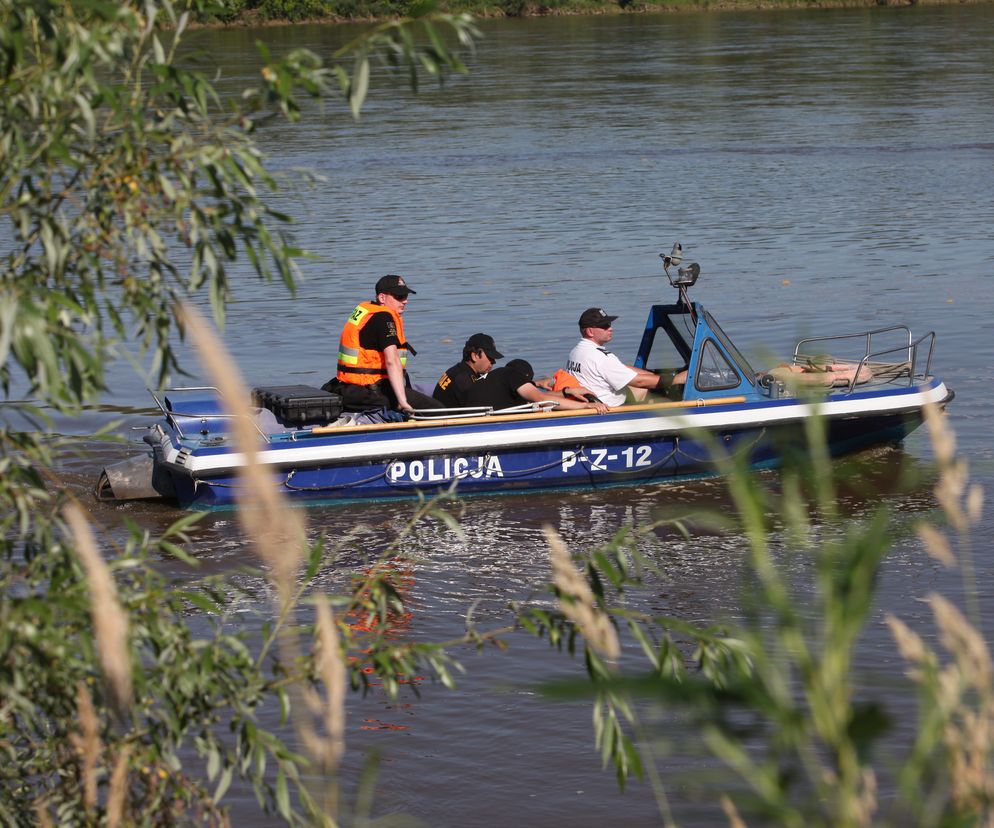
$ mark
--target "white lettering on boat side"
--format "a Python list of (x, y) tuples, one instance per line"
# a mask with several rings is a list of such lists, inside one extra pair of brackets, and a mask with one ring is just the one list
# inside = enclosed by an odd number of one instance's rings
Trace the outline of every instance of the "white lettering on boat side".
[(566, 473), (581, 460), (589, 464), (590, 471), (608, 471), (613, 465), (617, 471), (635, 468), (644, 468), (652, 465), (652, 445), (638, 445), (628, 446), (622, 449), (600, 448), (587, 449), (582, 452), (574, 450), (563, 450), (561, 460), (561, 472)]
[(501, 478), (505, 476), (500, 458), (494, 455), (472, 457), (432, 457), (425, 460), (395, 461), (389, 464), (385, 473), (386, 478), (390, 483), (413, 482), (444, 483), (468, 477), (476, 479), (496, 477)]

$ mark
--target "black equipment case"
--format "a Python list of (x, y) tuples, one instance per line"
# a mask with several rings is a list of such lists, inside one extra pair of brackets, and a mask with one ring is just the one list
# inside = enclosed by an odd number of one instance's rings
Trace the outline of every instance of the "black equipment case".
[(289, 385), (253, 388), (253, 402), (256, 406), (268, 409), (287, 425), (301, 425), (309, 423), (329, 424), (339, 418), (343, 410), (342, 399), (340, 395), (305, 385)]

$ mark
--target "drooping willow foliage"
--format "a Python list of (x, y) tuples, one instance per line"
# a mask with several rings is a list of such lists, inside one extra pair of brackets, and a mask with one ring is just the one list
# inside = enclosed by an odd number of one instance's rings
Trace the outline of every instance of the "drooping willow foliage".
[[(223, 823), (222, 797), (236, 775), (253, 787), (261, 805), (291, 823), (332, 824), (335, 808), (301, 784), (302, 774), (329, 771), (257, 725), (258, 705), (291, 711), (294, 691), (332, 675), (326, 653), (337, 639), (324, 623), (323, 646), (300, 646), (289, 663), (272, 641), (298, 629), (292, 611), (332, 549), (296, 549), (300, 562), (275, 624), (261, 618), (254, 634), (227, 621), (235, 590), (221, 579), (204, 579), (179, 589), (152, 564), (167, 555), (191, 561), (183, 549), (195, 517), (183, 517), (156, 539), (136, 525), (94, 537), (82, 503), (74, 503), (52, 470), (61, 443), (49, 431), (46, 410), (70, 415), (93, 401), (104, 385), (105, 365), (123, 355), (148, 356), (161, 382), (179, 367), (173, 347), (179, 302), (205, 293), (219, 325), (229, 301), (233, 266), (293, 291), (296, 251), (284, 232), (291, 219), (268, 206), (266, 196), (278, 186), (252, 136), (259, 119), (299, 120), (301, 97), (344, 97), (343, 117), (357, 116), (368, 89), (371, 60), (381, 59), (416, 76), (465, 70), (455, 48), (470, 45), (475, 32), (468, 19), (419, 10), (418, 17), (385, 23), (344, 48), (329, 64), (304, 49), (274, 59), (262, 48), (256, 86), (221, 100), (210, 79), (183, 64), (179, 56), (190, 10), (156, 0), (140, 3), (0, 0), (0, 705), (0, 822), (7, 824), (172, 824), (190, 821)], [(366, 611), (372, 620), (363, 646), (346, 637), (342, 647), (365, 651), (352, 665), (353, 683), (363, 685), (362, 662), (393, 679), (417, 661), (446, 674), (445, 658), (433, 648), (377, 648), (377, 623), (397, 604), (390, 577), (377, 569), (336, 605), (344, 613)]]

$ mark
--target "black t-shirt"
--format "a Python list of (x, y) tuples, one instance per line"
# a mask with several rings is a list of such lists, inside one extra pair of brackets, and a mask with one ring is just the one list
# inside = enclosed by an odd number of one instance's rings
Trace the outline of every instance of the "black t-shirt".
[(534, 375), (530, 364), (523, 360), (512, 360), (506, 366), (492, 370), (486, 377), (474, 383), (467, 394), (466, 406), (490, 406), (497, 410), (520, 405), (528, 402), (517, 393), (518, 388), (533, 381)]
[(467, 406), (467, 394), (474, 384), (481, 379), (481, 375), (475, 374), (466, 362), (460, 362), (443, 373), (433, 391), (433, 397), (442, 403), (444, 407), (453, 408)]
[(359, 338), (361, 347), (373, 350), (382, 351), (389, 345), (401, 346), (401, 344), (393, 317), (389, 312), (381, 311), (374, 314), (360, 331)]

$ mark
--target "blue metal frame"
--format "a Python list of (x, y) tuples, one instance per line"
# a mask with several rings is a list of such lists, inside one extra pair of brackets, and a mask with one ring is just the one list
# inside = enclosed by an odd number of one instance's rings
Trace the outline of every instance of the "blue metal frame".
[[(700, 303), (695, 302), (689, 307), (682, 304), (651, 306), (635, 363), (635, 367), (644, 368), (648, 365), (650, 352), (661, 329), (687, 363), (688, 381), (682, 399), (705, 399), (729, 396), (744, 396), (749, 400), (764, 400), (768, 397), (757, 386), (754, 372), (746, 365), (741, 364), (743, 360), (726, 346), (727, 336), (715, 332), (709, 322), (709, 316)], [(738, 383), (718, 388), (699, 388), (702, 355), (706, 345), (716, 348), (738, 377)], [(689, 316), (694, 324), (694, 341), (689, 346), (674, 319), (681, 316)]]

